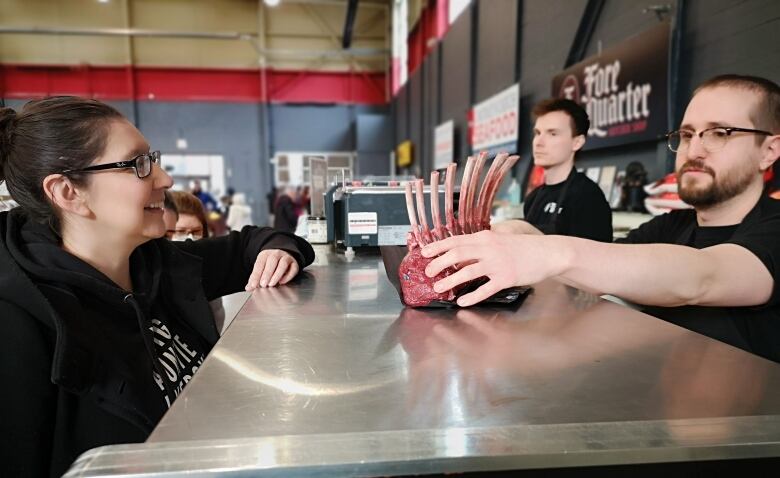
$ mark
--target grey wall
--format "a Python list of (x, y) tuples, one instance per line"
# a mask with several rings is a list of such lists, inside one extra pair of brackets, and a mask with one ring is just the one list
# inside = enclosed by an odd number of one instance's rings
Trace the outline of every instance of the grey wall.
[[(434, 148), (434, 129), (439, 122), (439, 65), (440, 57), (438, 48), (435, 48), (424, 61), (422, 68), (423, 98), (423, 113), (422, 136), (423, 140), (422, 149), (422, 158), (431, 158), (435, 155)], [(432, 165), (431, 161), (426, 161), (420, 160), (422, 172), (423, 176), (428, 176)]]
[(372, 175), (379, 176), (385, 176), (390, 174), (389, 153), (393, 148), (391, 135), (392, 125), (391, 117), (386, 114), (359, 114), (356, 119), (356, 141), (357, 161), (356, 174), (360, 176)]
[(395, 98), (393, 99), (392, 106), (394, 125), (395, 146), (409, 138), (409, 108), (408, 87), (408, 83), (399, 90)]
[(419, 176), (423, 173), (422, 166), (423, 151), (424, 147), (423, 142), (423, 126), (424, 122), (423, 113), (423, 69), (421, 66), (417, 71), (412, 74), (409, 79), (409, 137), (413, 145), (413, 162), (411, 167), (412, 173)]
[[(478, 0), (453, 24), (439, 45), (441, 70), (437, 72), (440, 103), (433, 109), (438, 111), (437, 123), (454, 118), (460, 137), (456, 153), (462, 159), (468, 152), (466, 114), (473, 104), (495, 94), (514, 82), (519, 68), (521, 96), (519, 151), (522, 157), (515, 171), (517, 177), (524, 179), (531, 161), (532, 125), (530, 111), (535, 103), (550, 96), (551, 79), (563, 69), (588, 0)], [(674, 127), (697, 84), (714, 75), (730, 72), (763, 76), (780, 83), (780, 45), (773, 36), (780, 27), (780, 2), (773, 0), (686, 0), (682, 22), (681, 69), (677, 77), (680, 89), (677, 118), (670, 127)], [(642, 12), (647, 6), (659, 4), (649, 0), (607, 0), (586, 48), (586, 56), (591, 56), (655, 25), (658, 21), (653, 12)], [(653, 180), (668, 172), (665, 140), (661, 140), (586, 152), (578, 156), (578, 167), (616, 165), (621, 170), (632, 160), (643, 162)], [(422, 170), (428, 171), (433, 161), (432, 148), (425, 148)], [(518, 14), (520, 21), (520, 52), (516, 48)], [(677, 0), (670, 0), (672, 14), (677, 10)]]
[(516, 0), (493, 0), (478, 3), (476, 50), (477, 54), (474, 60), (476, 71), (475, 102), (482, 101), (513, 84), (517, 81), (515, 75), (518, 3)]
[[(473, 4), (457, 18), (441, 43), (441, 68), (439, 72), (441, 98), (439, 123), (453, 119), (458, 138), (455, 144), (456, 160), (461, 161), (468, 151), (468, 140), (467, 135), (468, 125), (466, 115), (472, 104), (471, 91), (471, 77), (472, 67), (471, 48), (473, 8)], [(429, 168), (433, 161), (432, 157), (424, 158)]]
[(255, 224), (267, 224), (267, 196), (271, 185), (268, 162), (263, 153), (260, 135), (261, 110), (258, 104), (236, 103), (147, 102), (137, 103), (138, 127), (153, 147), (165, 153), (180, 154), (185, 152), (176, 149), (176, 139), (180, 137), (186, 138), (188, 142), (187, 154), (220, 154), (224, 156), (227, 175), (226, 184), (239, 192), (244, 192), (252, 208)]
[(682, 72), (683, 88), (689, 95), (699, 83), (717, 74), (738, 72), (766, 77), (780, 83), (780, 44), (777, 40), (777, 32), (780, 28), (780, 2), (773, 0), (728, 1), (724, 0), (693, 1), (688, 0), (685, 21), (685, 36), (683, 46), (684, 68)]
[(522, 13), (521, 50), (519, 56), (521, 76), (520, 83), (521, 96), (519, 142), (518, 150), (521, 156), (516, 173), (518, 178), (524, 179), (531, 163), (532, 122), (530, 113), (534, 104), (550, 96), (552, 78), (562, 70), (586, 4), (586, 0), (551, 0), (547, 1), (524, 1)]
[[(109, 102), (136, 123), (153, 148), (172, 154), (185, 153), (175, 147), (177, 138), (186, 138), (188, 142), (187, 154), (221, 154), (225, 159), (227, 172), (226, 185), (246, 194), (257, 224), (268, 224), (268, 193), (273, 184), (268, 155), (278, 150), (297, 151), (358, 151), (357, 119), (365, 115), (372, 117), (375, 125), (367, 130), (364, 144), (374, 144), (358, 156), (357, 174), (387, 174), (389, 161), (387, 156), (392, 147), (392, 125), (388, 106), (336, 105), (273, 105), (269, 107), (253, 103), (193, 102)], [(267, 107), (269, 111), (270, 144), (266, 144), (263, 133), (263, 116)], [(26, 100), (7, 100), (6, 105), (20, 109)]]

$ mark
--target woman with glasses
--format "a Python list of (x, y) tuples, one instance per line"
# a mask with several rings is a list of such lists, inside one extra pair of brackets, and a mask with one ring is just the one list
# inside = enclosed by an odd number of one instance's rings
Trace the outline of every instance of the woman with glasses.
[(81, 452), (101, 445), (144, 441), (203, 361), (219, 337), (208, 301), (230, 293), (286, 283), (313, 260), (313, 250), (303, 239), (268, 228), (248, 228), (228, 236), (197, 241), (171, 242), (164, 240), (163, 197), (173, 180), (159, 167), (160, 153), (152, 150), (138, 130), (113, 108), (96, 101), (70, 97), (58, 97), (29, 102), (19, 114), (8, 108), (0, 109), (0, 176), (19, 207), (0, 214), (0, 373), (4, 389), (0, 397), (0, 422), (3, 434), (14, 442), (12, 447), (2, 446), (0, 476), (60, 476)]
[(175, 203), (178, 214), (174, 229), (166, 231), (166, 236), (170, 239), (176, 241), (183, 241), (188, 239), (195, 240), (209, 237), (210, 235), (206, 213), (203, 205), (197, 197), (191, 193), (184, 191), (169, 191), (170, 199)]

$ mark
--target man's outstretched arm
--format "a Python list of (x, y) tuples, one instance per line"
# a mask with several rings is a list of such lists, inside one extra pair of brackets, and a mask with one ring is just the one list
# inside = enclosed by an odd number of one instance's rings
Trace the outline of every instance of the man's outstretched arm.
[(474, 262), (435, 284), (438, 292), (485, 275), (491, 280), (478, 290), (464, 296), (457, 302), (462, 306), (472, 305), (507, 287), (531, 284), (553, 277), (573, 286), (600, 294), (610, 294), (641, 304), (667, 306), (690, 304), (717, 306), (751, 306), (764, 304), (772, 295), (774, 281), (765, 265), (749, 250), (734, 244), (724, 244), (701, 250), (683, 246), (664, 244), (609, 244), (574, 237), (507, 234), (485, 231), (475, 234), (451, 237), (424, 247), (423, 254), (429, 257), (437, 256), (425, 271), (431, 278), (450, 265)]
[(563, 271), (558, 276), (561, 280), (571, 285), (617, 296), (640, 304), (666, 306), (695, 305), (710, 306), (756, 306), (766, 303), (771, 297), (775, 281), (760, 259), (744, 247), (734, 244), (722, 244), (700, 250), (685, 246), (666, 244), (609, 244), (558, 236), (554, 240), (564, 242), (562, 249), (568, 252)]

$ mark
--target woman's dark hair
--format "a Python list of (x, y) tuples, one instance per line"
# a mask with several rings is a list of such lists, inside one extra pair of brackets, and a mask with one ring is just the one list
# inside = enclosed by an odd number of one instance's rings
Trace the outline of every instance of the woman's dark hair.
[[(18, 114), (11, 108), (0, 108), (0, 181), (4, 180), (11, 196), (30, 217), (37, 222), (50, 225), (55, 232), (60, 233), (59, 214), (45, 194), (43, 188), (43, 180), (49, 175), (72, 169), (78, 169), (88, 166), (104, 152), (108, 137), (108, 131), (112, 120), (123, 119), (122, 115), (114, 108), (99, 101), (69, 96), (61, 96), (29, 101)], [(85, 185), (86, 175), (69, 173), (68, 177), (75, 185)]]

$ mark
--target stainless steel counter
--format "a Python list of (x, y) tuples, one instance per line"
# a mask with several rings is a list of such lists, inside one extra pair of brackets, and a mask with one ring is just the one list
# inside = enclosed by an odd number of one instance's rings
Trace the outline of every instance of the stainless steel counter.
[(404, 309), (378, 258), (357, 256), (351, 263), (321, 247), (316, 262), (295, 285), (255, 291), (206, 361), (145, 444), (109, 446), (87, 452), (75, 463), (68, 476), (171, 476), (222, 473), (236, 476), (367, 476), (780, 456), (780, 365), (640, 313), (553, 282), (540, 283), (519, 309), (478, 308), (455, 310)]

